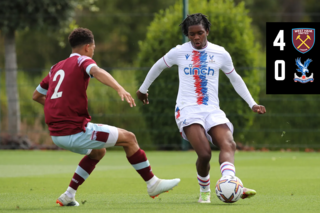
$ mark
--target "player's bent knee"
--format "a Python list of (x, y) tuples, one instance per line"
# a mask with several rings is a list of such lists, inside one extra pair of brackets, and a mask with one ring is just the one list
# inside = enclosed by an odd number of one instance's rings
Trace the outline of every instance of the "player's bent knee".
[(229, 142), (230, 144), (231, 149), (234, 151), (236, 150), (236, 145), (235, 140), (234, 142), (233, 140)]
[(226, 150), (230, 150), (235, 151), (236, 149), (236, 142), (235, 144), (234, 140), (228, 140), (228, 142), (227, 140), (221, 148), (222, 149)]
[(128, 132), (130, 136), (129, 135), (130, 138), (130, 142), (131, 140), (133, 144), (134, 142), (136, 145), (137, 141), (135, 134), (131, 132)]
[(123, 146), (136, 146), (138, 145), (137, 140), (135, 134), (126, 130), (120, 130), (119, 133), (119, 137), (117, 142), (116, 145)]
[(125, 142), (127, 142), (129, 144), (137, 144), (137, 140), (135, 134), (131, 132), (127, 131), (126, 130), (125, 137)]

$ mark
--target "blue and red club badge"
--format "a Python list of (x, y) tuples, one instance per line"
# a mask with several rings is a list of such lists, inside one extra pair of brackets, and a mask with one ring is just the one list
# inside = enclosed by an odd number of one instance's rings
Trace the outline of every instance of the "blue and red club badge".
[[(292, 31), (292, 43), (296, 50), (303, 54), (304, 54), (310, 51), (313, 47), (315, 43), (315, 29), (313, 28), (293, 28)], [(294, 82), (298, 82), (303, 83), (312, 82), (314, 81), (313, 74), (314, 73), (309, 73), (308, 67), (309, 65), (312, 61), (311, 59), (307, 59), (304, 63), (302, 63), (300, 58), (297, 58), (295, 61), (298, 68), (297, 71), (301, 73), (302, 75), (300, 78), (295, 72), (294, 77)], [(308, 76), (305, 74), (308, 73), (312, 75)]]
[[(312, 60), (308, 58), (304, 63), (301, 62), (301, 58), (298, 58), (294, 61), (296, 61), (296, 65), (298, 68), (299, 69), (295, 69), (302, 74), (300, 77), (295, 73), (294, 74), (294, 82), (298, 82), (303, 83), (313, 82), (314, 80), (313, 73), (309, 73), (308, 65), (312, 62)], [(308, 77), (306, 73), (310, 74), (309, 75)]]

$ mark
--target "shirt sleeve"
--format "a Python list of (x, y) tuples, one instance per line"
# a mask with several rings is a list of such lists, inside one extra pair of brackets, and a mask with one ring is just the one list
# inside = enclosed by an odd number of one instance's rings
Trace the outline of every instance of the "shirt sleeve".
[(44, 95), (46, 95), (49, 87), (49, 78), (50, 80), (49, 73), (41, 82), (36, 89), (38, 92)]
[(143, 83), (139, 89), (140, 92), (144, 94), (148, 93), (148, 89), (153, 82), (161, 73), (164, 69), (172, 66), (176, 64), (177, 64), (177, 54), (179, 50), (180, 46), (181, 45), (177, 45), (177, 47), (173, 48), (161, 58), (152, 66), (147, 75)]
[(234, 70), (230, 73), (225, 75), (229, 78), (229, 79), (235, 90), (247, 103), (252, 110), (253, 105), (257, 105), (257, 104), (252, 97), (245, 83), (239, 74)]
[(170, 67), (177, 64), (178, 52), (180, 48), (181, 45), (178, 45), (174, 48), (173, 48), (167, 53), (166, 54), (163, 58), (164, 61), (168, 68), (169, 67)]
[(80, 56), (78, 59), (78, 65), (87, 73), (90, 78), (94, 78), (92, 77), (94, 76), (90, 75), (90, 71), (93, 66), (97, 66), (96, 62), (92, 59), (90, 57), (84, 56)]
[(144, 94), (146, 94), (148, 90), (148, 89), (153, 82), (161, 73), (164, 69), (168, 67), (168, 66), (163, 59), (165, 58), (160, 58), (152, 67), (149, 71), (143, 83), (139, 89), (140, 92)]
[(222, 71), (226, 74), (230, 74), (232, 71), (233, 73), (234, 67), (231, 56), (230, 55), (227, 51), (225, 51), (223, 61), (221, 68)]

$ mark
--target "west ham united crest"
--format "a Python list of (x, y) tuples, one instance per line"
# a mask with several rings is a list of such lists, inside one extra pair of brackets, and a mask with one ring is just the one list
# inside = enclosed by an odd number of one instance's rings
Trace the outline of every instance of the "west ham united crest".
[(293, 28), (292, 31), (292, 39), (293, 45), (297, 51), (304, 54), (311, 50), (314, 45), (315, 41), (315, 29), (313, 28)]
[[(309, 64), (313, 61), (311, 59), (307, 59), (304, 63), (304, 64), (301, 63), (301, 59), (299, 58), (298, 58), (294, 61), (296, 61), (296, 65), (298, 68), (299, 69), (295, 69), (302, 74), (300, 78), (295, 72), (294, 77), (294, 82), (298, 82), (303, 83), (314, 82), (313, 73), (310, 74), (308, 69)], [(308, 72), (309, 76), (307, 76), (306, 72), (307, 74)]]

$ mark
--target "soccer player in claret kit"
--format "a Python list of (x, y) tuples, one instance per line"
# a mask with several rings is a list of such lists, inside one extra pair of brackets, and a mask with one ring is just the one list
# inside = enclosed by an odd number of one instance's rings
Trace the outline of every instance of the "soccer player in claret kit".
[(116, 90), (123, 101), (124, 99), (129, 103), (131, 107), (135, 106), (134, 98), (106, 71), (98, 67), (92, 57), (94, 53), (95, 46), (94, 37), (90, 30), (83, 28), (78, 28), (71, 32), (69, 36), (69, 42), (72, 49), (72, 53), (69, 58), (59, 62), (52, 67), (49, 73), (35, 90), (33, 96), (34, 100), (44, 105), (45, 120), (48, 126), (53, 142), (60, 147), (79, 154), (85, 155), (80, 162), (67, 189), (56, 201), (61, 206), (79, 206), (79, 204), (75, 199), (75, 194), (78, 188), (89, 176), (94, 169), (97, 163), (102, 159), (106, 152), (106, 147), (122, 146), (126, 154), (128, 160), (144, 180), (147, 185), (147, 189), (149, 196), (153, 198), (166, 191), (170, 190), (180, 182), (180, 179), (164, 180), (157, 177), (152, 173), (151, 168), (144, 151), (139, 146), (134, 134), (128, 131), (116, 127), (103, 124), (90, 123), (91, 118), (88, 112), (88, 103), (86, 91), (89, 81), (89, 79), (93, 77), (104, 84)]
[[(196, 152), (198, 156), (196, 163), (197, 175), (198, 182), (200, 186), (200, 196), (198, 202), (203, 203), (210, 203), (211, 190), (210, 189), (210, 176), (209, 172), (210, 168), (211, 150), (208, 140), (220, 149), (219, 162), (222, 176), (231, 175), (235, 175), (234, 156), (236, 149), (236, 145), (233, 138), (233, 126), (219, 106), (218, 91), (218, 81), (220, 69), (226, 74), (237, 93), (247, 102), (252, 111), (261, 114), (267, 112), (264, 106), (256, 104), (242, 79), (235, 70), (229, 53), (222, 47), (207, 41), (207, 37), (210, 29), (210, 23), (204, 14), (199, 13), (190, 15), (180, 24), (184, 34), (189, 38), (190, 42), (187, 42), (172, 49), (155, 63), (148, 73), (143, 83), (137, 92), (138, 98), (145, 104), (149, 104), (148, 97), (148, 89), (152, 83), (163, 70), (174, 65), (178, 65), (179, 81), (179, 88), (175, 110), (175, 117), (177, 125), (182, 136), (186, 140), (188, 140)], [(251, 189), (245, 188), (241, 198), (251, 197), (257, 193)]]

